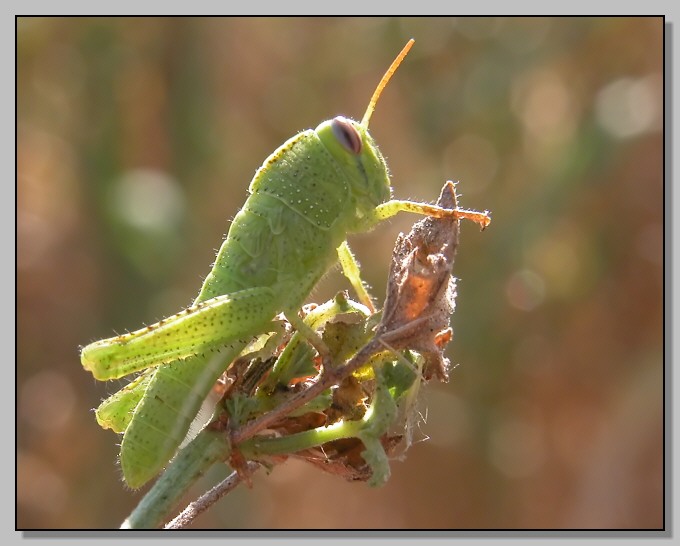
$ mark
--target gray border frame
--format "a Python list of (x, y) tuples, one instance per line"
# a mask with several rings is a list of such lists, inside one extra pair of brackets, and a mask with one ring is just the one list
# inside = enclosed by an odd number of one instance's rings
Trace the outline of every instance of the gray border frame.
[[(678, 192), (674, 192), (673, 149), (676, 110), (672, 106), (675, 74), (672, 69), (678, 41), (674, 39), (673, 24), (677, 19), (678, 6), (666, 0), (645, 3), (644, 7), (656, 14), (665, 13), (664, 35), (665, 97), (665, 115), (664, 254), (664, 333), (665, 337), (664, 358), (664, 423), (665, 531), (596, 531), (486, 531), (482, 530), (442, 531), (340, 531), (182, 531), (170, 534), (162, 531), (14, 531), (16, 505), (11, 499), (3, 501), (2, 544), (13, 544), (23, 539), (52, 539), (54, 543), (72, 544), (74, 539), (86, 539), (90, 545), (94, 539), (124, 538), (129, 544), (129, 539), (154, 539), (239, 538), (258, 543), (276, 540), (284, 544), (298, 544), (300, 540), (332, 539), (336, 545), (360, 538), (369, 539), (378, 544), (391, 544), (396, 538), (400, 542), (427, 539), (473, 539), (476, 545), (504, 538), (509, 543), (525, 544), (526, 539), (564, 539), (572, 540), (595, 539), (631, 539), (635, 543), (644, 543), (653, 538), (673, 538), (677, 528), (672, 507), (677, 505), (674, 496), (677, 474), (673, 472), (673, 456), (678, 435), (673, 434), (674, 410), (672, 395), (678, 375), (672, 373), (672, 364), (675, 360), (672, 341), (676, 323), (673, 310), (678, 294), (671, 288), (674, 275), (678, 270), (673, 243), (678, 241), (672, 210), (677, 208)], [(571, 1), (568, 6), (557, 5), (551, 10), (544, 4), (529, 2), (511, 4), (515, 11), (526, 14), (534, 9), (548, 15), (564, 14), (566, 6), (573, 15), (588, 14), (597, 15), (612, 10), (631, 12), (639, 10), (641, 5), (630, 6), (620, 2), (595, 2)], [(3, 19), (7, 26), (4, 40), (14, 39), (13, 44), (0, 50), (6, 73), (12, 73), (10, 55), (14, 54), (14, 67), (16, 71), (16, 50), (15, 17), (18, 13), (28, 15), (53, 12), (56, 4), (46, 2), (18, 3), (9, 3), (11, 16)], [(3, 128), (6, 133), (14, 129), (2, 148), (7, 157), (14, 150), (14, 161), (9, 158), (3, 163), (7, 171), (14, 165), (13, 177), (16, 181), (16, 87), (4, 86)], [(14, 254), (16, 258), (16, 187), (4, 183), (2, 205), (8, 209), (1, 217), (5, 223), (15, 223), (2, 232), (3, 249), (12, 247), (10, 239), (14, 234)], [(372, 6), (371, 12), (398, 10), (433, 15), (442, 4), (438, 2), (397, 4), (392, 1)], [(470, 15), (488, 10), (502, 11), (508, 5), (493, 1), (455, 6), (461, 15)], [(115, 9), (120, 14), (148, 13), (156, 6), (145, 7), (139, 2), (124, 1), (117, 2)], [(79, 2), (59, 3), (62, 13), (90, 12), (97, 11), (97, 6)], [(276, 14), (282, 4), (264, 3), (245, 5), (250, 16), (258, 11)], [(2, 322), (4, 341), (15, 348), (15, 325), (9, 318)], [(16, 471), (16, 453), (4, 451), (2, 455), (2, 469)], [(342, 5), (347, 14), (360, 14), (367, 5), (362, 2), (349, 2)], [(173, 5), (166, 2), (163, 6), (167, 14), (184, 13), (187, 8), (185, 3)], [(5, 272), (3, 277), (5, 290), (16, 286), (16, 270)], [(325, 10), (342, 15), (336, 6), (315, 5), (313, 9), (319, 15)], [(13, 396), (3, 391), (2, 406), (15, 406), (16, 390)], [(223, 3), (202, 6), (206, 13), (224, 9)], [(13, 389), (12, 383), (5, 381), (2, 389)], [(300, 7), (286, 6), (288, 10), (300, 13)], [(110, 6), (102, 6), (101, 11), (109, 13), (113, 11)], [(12, 295), (6, 293), (4, 301), (11, 301)], [(9, 108), (15, 111), (10, 119)]]

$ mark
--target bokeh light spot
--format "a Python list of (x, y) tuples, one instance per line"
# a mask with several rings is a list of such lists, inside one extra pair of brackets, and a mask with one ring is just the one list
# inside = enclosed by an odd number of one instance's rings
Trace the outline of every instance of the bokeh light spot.
[(107, 202), (110, 224), (114, 231), (121, 254), (138, 273), (147, 278), (157, 280), (170, 273), (180, 257), (183, 227), (186, 207), (184, 191), (174, 178), (161, 171), (150, 169), (136, 169), (124, 173), (108, 187)]
[(172, 230), (182, 220), (185, 204), (183, 192), (175, 180), (163, 172), (147, 169), (139, 169), (130, 171), (123, 175), (114, 186), (112, 192), (112, 206), (115, 213), (124, 221), (133, 227), (144, 231), (155, 232), (164, 232)]
[(545, 285), (543, 280), (539, 275), (532, 271), (527, 269), (523, 269), (514, 273), (506, 283), (506, 293), (508, 301), (515, 308), (525, 311), (531, 311), (543, 302), (545, 294)]
[(660, 77), (654, 74), (641, 78), (634, 78), (628, 77), (620, 78), (610, 83), (600, 90), (595, 100), (596, 112), (596, 119), (603, 128), (614, 137), (622, 139), (632, 137), (650, 130), (660, 127), (662, 107), (662, 94)]
[(562, 142), (574, 133), (577, 125), (577, 115), (574, 98), (562, 75), (554, 69), (543, 69), (531, 73), (523, 78), (519, 78), (513, 87), (512, 98), (512, 108), (533, 141), (558, 142)]
[(125, 173), (113, 188), (112, 205), (117, 215), (124, 221), (134, 227), (144, 231), (163, 232), (171, 230), (181, 221), (184, 211), (184, 196), (180, 187), (174, 179), (159, 171), (148, 169), (138, 169)]

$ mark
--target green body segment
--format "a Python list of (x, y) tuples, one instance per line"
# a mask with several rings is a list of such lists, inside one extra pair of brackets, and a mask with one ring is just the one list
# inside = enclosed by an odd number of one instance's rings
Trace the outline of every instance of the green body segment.
[[(350, 187), (345, 175), (313, 131), (305, 131), (290, 139), (268, 158), (256, 174), (249, 188), (250, 196), (235, 217), (210, 273), (206, 279), (197, 300), (200, 301), (252, 287), (268, 287), (276, 290), (278, 311), (297, 309), (319, 279), (335, 261), (335, 251), (344, 239), (353, 215)], [(292, 292), (280, 293), (286, 284)]]
[(371, 214), (377, 205), (389, 198), (389, 180), (385, 164), (367, 131), (360, 125), (343, 118), (343, 122), (352, 123), (363, 140), (361, 153), (352, 153), (338, 144), (332, 131), (332, 121), (321, 124), (316, 131), (306, 131), (293, 137), (272, 154), (257, 172), (249, 188), (251, 194), (236, 217), (195, 302), (200, 312), (181, 313), (150, 328), (94, 344), (85, 348), (82, 354), (83, 364), (97, 376), (114, 377), (153, 365), (158, 365), (150, 379), (137, 388), (145, 390), (133, 412), (122, 441), (120, 460), (126, 482), (132, 487), (140, 487), (159, 472), (174, 455), (204, 400), (219, 376), (254, 336), (266, 330), (279, 312), (296, 313), (318, 281), (337, 260), (336, 250), (350, 232), (365, 231), (378, 221)]

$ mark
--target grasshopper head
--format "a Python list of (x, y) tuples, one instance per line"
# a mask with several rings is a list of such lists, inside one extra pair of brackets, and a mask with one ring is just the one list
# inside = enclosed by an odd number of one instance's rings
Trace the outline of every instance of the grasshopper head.
[(337, 116), (331, 120), (325, 121), (315, 129), (316, 134), (347, 176), (359, 217), (370, 213), (376, 206), (388, 200), (391, 195), (391, 190), (387, 165), (375, 142), (368, 132), (367, 128), (358, 122), (341, 116)]
[(369, 122), (378, 100), (390, 79), (415, 42), (411, 38), (392, 63), (381, 79), (372, 96), (361, 122), (338, 116), (319, 125), (315, 132), (346, 174), (350, 183), (357, 219), (361, 223), (362, 218), (369, 216), (378, 205), (387, 201), (392, 196), (387, 166), (373, 139), (368, 132)]

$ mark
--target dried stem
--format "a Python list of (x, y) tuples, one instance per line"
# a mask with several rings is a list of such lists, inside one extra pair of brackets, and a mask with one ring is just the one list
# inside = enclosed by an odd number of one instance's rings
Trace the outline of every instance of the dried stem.
[(335, 368), (325, 369), (316, 382), (306, 389), (297, 393), (270, 411), (258, 418), (247, 423), (231, 433), (231, 441), (234, 446), (250, 438), (259, 432), (269, 427), (298, 408), (311, 401), (327, 389), (337, 384), (367, 363), (372, 356), (381, 349), (378, 339), (373, 339), (360, 350), (346, 365)]
[[(209, 508), (224, 496), (229, 493), (238, 486), (242, 479), (235, 470), (228, 477), (197, 499), (189, 504), (180, 514), (167, 524), (165, 525), (164, 529), (183, 529), (189, 526), (194, 520), (198, 516)], [(247, 471), (251, 474), (261, 466), (255, 462), (247, 462)]]

